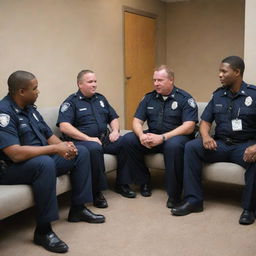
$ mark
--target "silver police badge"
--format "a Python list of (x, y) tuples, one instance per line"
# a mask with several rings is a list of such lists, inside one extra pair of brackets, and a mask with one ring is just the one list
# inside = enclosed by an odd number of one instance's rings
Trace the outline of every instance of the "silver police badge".
[(188, 101), (189, 107), (190, 105), (193, 109), (194, 108), (196, 107), (196, 103), (194, 99), (192, 98), (188, 99)]
[(103, 107), (104, 109), (105, 106), (103, 101), (101, 99), (100, 102), (101, 107)]
[(252, 105), (253, 100), (252, 99), (249, 95), (248, 98), (247, 96), (245, 100), (245, 104), (248, 108), (248, 106)]
[(1, 115), (0, 113), (0, 125), (1, 127), (5, 127), (9, 124), (10, 118), (11, 117), (7, 114), (2, 113)]
[(66, 102), (62, 104), (60, 112), (61, 110), (62, 114), (63, 112), (67, 111), (70, 106), (70, 103)]
[(178, 106), (178, 102), (176, 101), (174, 101), (171, 106), (172, 110), (175, 110)]

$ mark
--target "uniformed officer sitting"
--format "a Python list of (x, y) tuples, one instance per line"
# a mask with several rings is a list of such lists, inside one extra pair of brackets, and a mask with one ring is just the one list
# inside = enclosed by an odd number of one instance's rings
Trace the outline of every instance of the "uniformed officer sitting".
[[(256, 192), (255, 188), (256, 168), (256, 87), (245, 83), (242, 79), (244, 70), (244, 61), (239, 57), (233, 55), (222, 60), (219, 71), (219, 76), (222, 87), (218, 88), (213, 94), (212, 98), (205, 109), (201, 117), (200, 129), (201, 137), (186, 144), (185, 150), (184, 169), (184, 189), (186, 201), (183, 205), (172, 209), (172, 215), (186, 215), (192, 212), (199, 212), (203, 210), (203, 196), (201, 180), (202, 170), (202, 162), (214, 163), (215, 162), (230, 162), (238, 164), (246, 169), (245, 178), (245, 187), (242, 202), (243, 211), (239, 220), (239, 224), (252, 224), (255, 218), (254, 214), (255, 208)], [(213, 139), (209, 134), (213, 120), (216, 122), (215, 134)]]
[[(77, 145), (83, 145), (89, 150), (91, 159), (94, 206), (101, 208), (104, 208), (108, 206), (107, 201), (101, 192), (108, 187), (105, 174), (104, 157), (104, 153), (107, 153), (117, 155), (118, 160), (117, 177), (117, 184), (122, 184), (123, 174), (121, 171), (123, 161), (121, 152), (122, 144), (122, 137), (120, 136), (119, 129), (118, 115), (108, 102), (104, 96), (96, 92), (97, 85), (97, 81), (95, 73), (89, 70), (82, 70), (77, 77), (77, 83), (79, 90), (75, 93), (69, 96), (63, 103), (60, 108), (57, 124), (67, 140), (72, 140)], [(124, 196), (129, 197), (135, 197), (135, 193), (128, 188), (121, 191)], [(111, 131), (107, 128), (109, 124)]]
[[(126, 163), (124, 171), (132, 170), (132, 178), (125, 183), (130, 183), (134, 182), (140, 186), (142, 196), (151, 196), (150, 177), (149, 171), (145, 164), (144, 159), (145, 154), (161, 152), (164, 156), (164, 160), (166, 169), (166, 178), (165, 178), (168, 196), (167, 207), (171, 208), (180, 202), (181, 198), (183, 175), (183, 153), (185, 143), (195, 136), (193, 135), (198, 116), (197, 106), (190, 94), (174, 86), (174, 73), (167, 65), (162, 65), (155, 69), (153, 77), (154, 85), (155, 90), (145, 95), (138, 107), (133, 120), (133, 127), (134, 133), (125, 134), (123, 141), (126, 152)], [(147, 120), (148, 130), (143, 131), (143, 124)]]
[(68, 172), (71, 170), (70, 174), (72, 186), (71, 207), (69, 212), (68, 221), (73, 222), (84, 221), (92, 223), (100, 223), (105, 221), (104, 216), (95, 214), (85, 207), (84, 204), (92, 201), (92, 192), (89, 153), (87, 149), (81, 146), (76, 146), (71, 142), (63, 142), (54, 135), (41, 116), (34, 105), (39, 93), (37, 80), (33, 74), (25, 71), (15, 71), (8, 79), (9, 94), (0, 101), (0, 160), (1, 165), (0, 174), (0, 184), (8, 185), (17, 184), (27, 184), (31, 185), (33, 190), (36, 208), (36, 219), (37, 225), (34, 234), (34, 243), (42, 246), (46, 249), (53, 252), (62, 253), (68, 251), (68, 246), (52, 231), (51, 222), (58, 219), (58, 209), (56, 195), (56, 177)]

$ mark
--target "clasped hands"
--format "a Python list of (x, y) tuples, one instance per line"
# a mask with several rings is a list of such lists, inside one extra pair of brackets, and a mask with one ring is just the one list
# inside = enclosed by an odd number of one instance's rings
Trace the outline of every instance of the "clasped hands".
[(70, 160), (74, 158), (78, 153), (78, 151), (76, 147), (73, 142), (68, 142), (69, 141), (65, 142), (62, 142), (58, 144), (57, 143), (58, 149), (58, 154), (67, 160)]
[(156, 146), (164, 142), (163, 141), (162, 135), (151, 133), (145, 133), (143, 134), (142, 134), (139, 138), (142, 145), (150, 149), (151, 148)]

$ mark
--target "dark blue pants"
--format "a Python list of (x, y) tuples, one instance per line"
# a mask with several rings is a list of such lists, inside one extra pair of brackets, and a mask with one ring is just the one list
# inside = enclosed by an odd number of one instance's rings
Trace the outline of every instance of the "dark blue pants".
[(245, 186), (242, 201), (242, 208), (249, 210), (255, 210), (256, 190), (255, 182), (256, 176), (256, 163), (248, 163), (243, 161), (243, 155), (246, 148), (256, 143), (256, 141), (250, 141), (246, 143), (242, 143), (234, 145), (227, 145), (221, 140), (217, 140), (217, 150), (206, 150), (203, 146), (201, 139), (195, 139), (195, 140), (188, 142), (185, 147), (184, 166), (184, 192), (186, 200), (193, 204), (199, 204), (203, 202), (202, 181), (202, 168), (203, 162), (209, 163), (220, 162), (230, 162), (238, 164), (246, 169), (245, 176)]
[(88, 202), (92, 202), (91, 171), (88, 149), (78, 146), (78, 155), (72, 160), (67, 160), (57, 155), (50, 156), (46, 155), (35, 157), (23, 162), (10, 165), (5, 171), (0, 180), (0, 184), (4, 185), (27, 184), (32, 186), (36, 208), (36, 219), (38, 224), (48, 223), (57, 219), (58, 219), (58, 208), (56, 194), (56, 177), (71, 171), (70, 175), (72, 187), (72, 192), (71, 201), (72, 205), (80, 205)]
[(186, 136), (176, 136), (166, 141), (162, 144), (150, 149), (147, 148), (141, 144), (138, 137), (132, 132), (125, 135), (124, 138), (124, 147), (126, 155), (126, 163), (124, 167), (124, 172), (128, 173), (129, 169), (132, 173), (130, 179), (126, 179), (126, 183), (133, 183), (141, 185), (150, 182), (150, 173), (148, 169), (145, 164), (144, 157), (145, 154), (156, 153), (163, 153), (166, 170), (165, 176), (166, 186), (167, 192), (169, 197), (174, 201), (179, 201), (181, 196), (183, 180), (183, 161), (184, 149), (185, 143), (191, 140)]
[(124, 160), (122, 153), (122, 146), (123, 142), (122, 141), (123, 137), (118, 137), (120, 138), (116, 141), (112, 143), (111, 142), (103, 146), (96, 142), (88, 141), (76, 141), (75, 144), (78, 145), (82, 145), (87, 148), (90, 153), (91, 164), (92, 174), (92, 181), (93, 193), (94, 195), (98, 192), (103, 190), (107, 188), (107, 181), (105, 173), (104, 157), (104, 153), (116, 155), (117, 157), (118, 162), (117, 175), (117, 181), (115, 182), (119, 183), (123, 181), (122, 172), (122, 167)]

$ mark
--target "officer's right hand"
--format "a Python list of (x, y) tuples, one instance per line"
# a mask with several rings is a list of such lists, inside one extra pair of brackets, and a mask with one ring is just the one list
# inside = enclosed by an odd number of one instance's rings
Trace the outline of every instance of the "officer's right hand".
[(144, 146), (150, 149), (152, 147), (148, 144), (150, 143), (148, 136), (148, 135), (143, 133), (139, 138), (140, 139), (140, 143)]
[(216, 142), (212, 137), (208, 136), (204, 136), (203, 138), (202, 136), (203, 144), (204, 148), (208, 150), (216, 150), (217, 148), (217, 144)]

